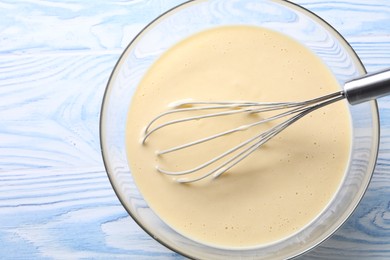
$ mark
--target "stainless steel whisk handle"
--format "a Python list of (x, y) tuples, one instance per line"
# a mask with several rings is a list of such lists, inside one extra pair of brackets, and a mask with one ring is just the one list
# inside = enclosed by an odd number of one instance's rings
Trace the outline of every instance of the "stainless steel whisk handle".
[(344, 93), (346, 98), (351, 105), (354, 105), (385, 96), (390, 94), (390, 69), (386, 69), (386, 70), (373, 73), (367, 74), (363, 76), (352, 80), (345, 83), (344, 88)]

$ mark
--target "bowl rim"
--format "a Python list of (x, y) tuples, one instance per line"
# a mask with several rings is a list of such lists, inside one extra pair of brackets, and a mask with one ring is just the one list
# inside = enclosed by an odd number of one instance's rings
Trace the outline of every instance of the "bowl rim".
[[(99, 118), (99, 134), (100, 148), (103, 162), (110, 184), (122, 206), (133, 220), (143, 231), (160, 244), (172, 251), (177, 253), (192, 260), (193, 256), (170, 245), (157, 237), (140, 222), (136, 216), (125, 205), (124, 199), (115, 186), (113, 178), (109, 173), (109, 163), (105, 154), (104, 125), (106, 104), (111, 92), (110, 86), (115, 79), (116, 75), (121, 64), (128, 51), (148, 29), (160, 20), (181, 8), (196, 2), (205, 2), (213, 0), (187, 0), (163, 12), (146, 24), (132, 39), (122, 51), (113, 68), (107, 82), (103, 95)], [(377, 101), (371, 99), (370, 104), (373, 125), (378, 129), (371, 129), (377, 139), (372, 142), (375, 149), (374, 159), (370, 163), (371, 168), (369, 180), (365, 186), (361, 196), (357, 198), (357, 203), (353, 208), (340, 223), (331, 233), (331, 234), (312, 246), (300, 253), (291, 257), (294, 258), (298, 257), (308, 252), (330, 238), (350, 217), (355, 212), (366, 192), (375, 170), (379, 151), (380, 139), (380, 116)], [(263, 0), (261, 1), (278, 3), (289, 8), (297, 10), (322, 25), (328, 31), (333, 33), (339, 41), (353, 57), (362, 71), (360, 73), (363, 75), (367, 73), (363, 63), (351, 45), (340, 32), (324, 19), (312, 11), (299, 4), (286, 0)]]

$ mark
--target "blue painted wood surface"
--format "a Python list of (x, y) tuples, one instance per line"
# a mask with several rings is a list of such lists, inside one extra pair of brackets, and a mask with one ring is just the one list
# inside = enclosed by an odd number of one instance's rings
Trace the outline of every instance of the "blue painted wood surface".
[[(2, 0), (0, 4), (0, 259), (182, 259), (182, 257), (161, 246), (140, 229), (124, 210), (112, 190), (104, 169), (100, 152), (98, 125), (100, 108), (105, 85), (119, 55), (139, 30), (162, 12), (184, 1), (180, 0), (77, 1), (31, 0)], [(381, 117), (381, 143), (377, 167), (368, 190), (359, 207), (345, 225), (323, 244), (299, 259), (390, 259), (390, 96), (378, 100)], [(360, 57), (368, 72), (390, 67), (390, 1), (386, 0), (300, 0), (295, 2), (311, 10), (329, 22), (347, 39)]]

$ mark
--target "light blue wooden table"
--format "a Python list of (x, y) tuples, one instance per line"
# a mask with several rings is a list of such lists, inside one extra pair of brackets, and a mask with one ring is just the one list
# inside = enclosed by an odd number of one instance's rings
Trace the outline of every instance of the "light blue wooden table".
[[(0, 259), (181, 259), (183, 258), (160, 245), (141, 230), (125, 212), (110, 186), (101, 158), (98, 127), (100, 107), (105, 86), (115, 63), (123, 50), (140, 29), (162, 12), (184, 0), (150, 0), (106, 1), (2, 0), (0, 4)], [(390, 96), (378, 101), (381, 117), (381, 143), (377, 167), (366, 195), (354, 214), (341, 229), (320, 246), (299, 259), (390, 259)], [(373, 71), (390, 67), (390, 0), (300, 0), (295, 2), (311, 10), (329, 22), (347, 39), (356, 51), (368, 71)]]

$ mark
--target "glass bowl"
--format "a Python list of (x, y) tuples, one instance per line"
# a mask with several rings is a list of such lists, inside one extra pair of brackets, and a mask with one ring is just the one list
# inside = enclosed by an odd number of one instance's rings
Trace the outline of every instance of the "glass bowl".
[(219, 248), (197, 242), (178, 233), (166, 224), (152, 211), (135, 185), (128, 165), (125, 146), (125, 129), (127, 112), (137, 85), (150, 66), (169, 48), (179, 41), (197, 32), (224, 25), (248, 25), (264, 27), (288, 35), (312, 50), (326, 63), (342, 86), (347, 81), (366, 72), (355, 52), (336, 30), (320, 18), (302, 7), (286, 1), (276, 0), (200, 0), (187, 2), (161, 15), (140, 32), (124, 51), (114, 69), (107, 86), (102, 106), (100, 128), (102, 153), (109, 179), (119, 199), (132, 218), (152, 237), (170, 249), (190, 258), (203, 259), (286, 259), (302, 254), (316, 246), (334, 233), (352, 213), (360, 201), (370, 181), (376, 162), (379, 143), (379, 125), (377, 105), (374, 101), (350, 107), (350, 112), (353, 130), (351, 155), (347, 172), (339, 190), (326, 209), (314, 220), (302, 230), (288, 238), (265, 246), (237, 249)]

